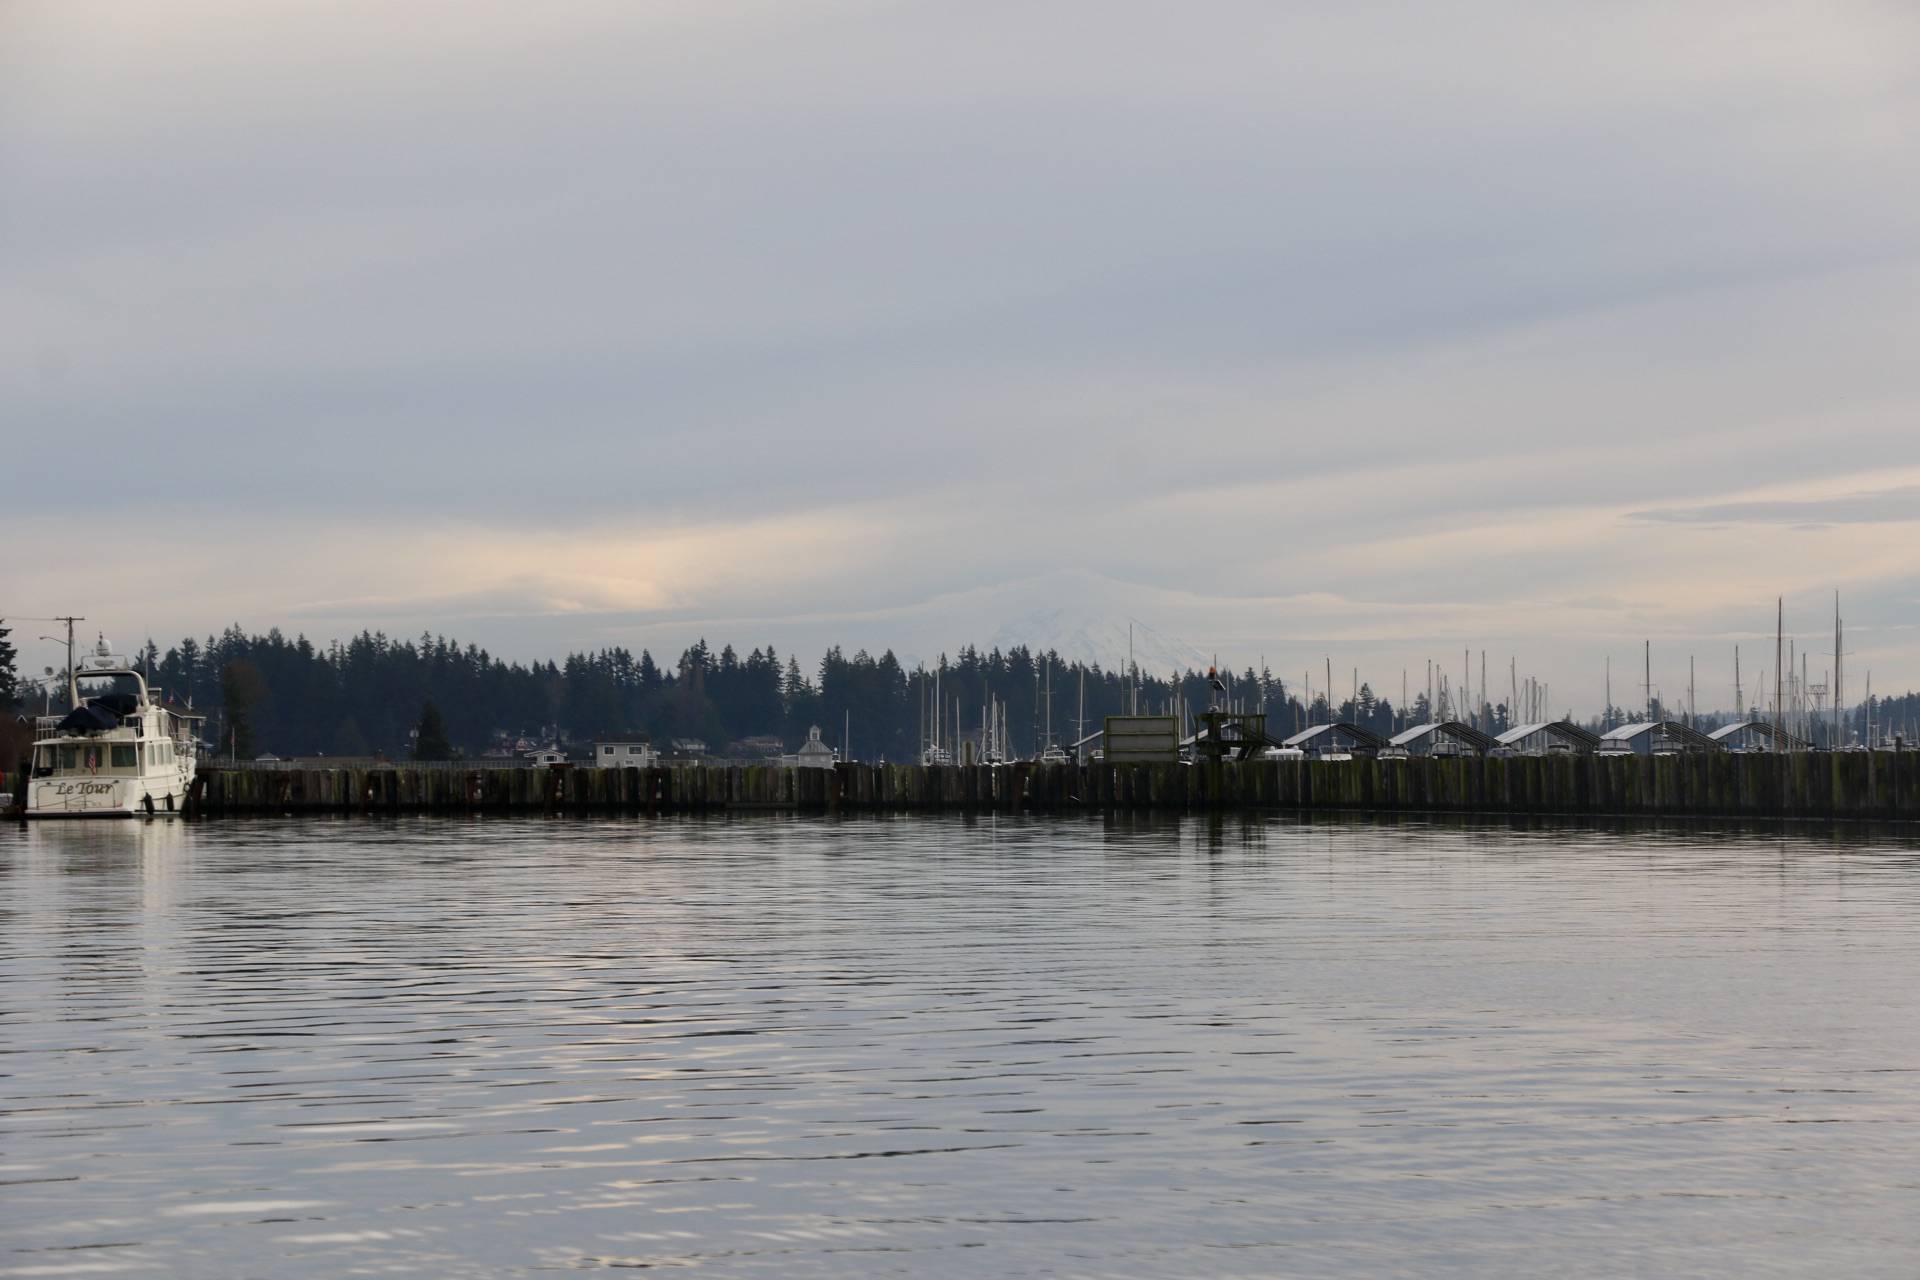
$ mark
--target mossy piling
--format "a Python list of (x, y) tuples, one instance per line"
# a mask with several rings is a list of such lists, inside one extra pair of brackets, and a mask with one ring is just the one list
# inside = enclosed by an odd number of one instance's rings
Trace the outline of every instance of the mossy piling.
[(686, 766), (650, 769), (418, 769), (403, 765), (368, 769), (204, 770), (193, 810), (203, 816), (298, 813), (435, 813), (1002, 812), (1309, 810), (1912, 820), (1920, 817), (1920, 752), (1652, 755), (1258, 761), (1205, 764), (942, 766), (843, 764), (828, 770), (777, 766)]

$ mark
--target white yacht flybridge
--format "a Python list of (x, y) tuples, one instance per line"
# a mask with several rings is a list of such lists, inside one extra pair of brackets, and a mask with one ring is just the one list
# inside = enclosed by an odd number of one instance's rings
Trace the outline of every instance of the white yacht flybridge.
[(144, 677), (101, 637), (93, 653), (73, 664), (69, 686), (71, 711), (63, 717), (39, 717), (25, 811), (27, 817), (127, 817), (176, 813), (183, 810), (196, 765), (194, 727), (205, 717), (159, 704)]

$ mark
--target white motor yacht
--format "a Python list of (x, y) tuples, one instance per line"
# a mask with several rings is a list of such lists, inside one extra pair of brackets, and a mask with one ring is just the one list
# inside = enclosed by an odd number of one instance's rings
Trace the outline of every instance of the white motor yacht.
[(76, 664), (69, 685), (72, 709), (64, 716), (38, 718), (25, 810), (25, 817), (129, 817), (182, 812), (196, 768), (195, 725), (205, 718), (158, 702), (144, 675), (112, 650), (102, 636), (94, 652)]

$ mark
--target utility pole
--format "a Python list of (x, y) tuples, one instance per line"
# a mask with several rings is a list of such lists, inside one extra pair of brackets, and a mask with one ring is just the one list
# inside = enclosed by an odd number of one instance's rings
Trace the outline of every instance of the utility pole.
[(44, 620), (65, 623), (67, 659), (66, 666), (69, 688), (69, 709), (77, 708), (79, 704), (74, 657), (74, 623), (87, 620), (80, 616), (60, 616)]
[(1736, 720), (1744, 720), (1745, 714), (1741, 682), (1739, 647), (1736, 643), (1735, 662), (1736, 704)]

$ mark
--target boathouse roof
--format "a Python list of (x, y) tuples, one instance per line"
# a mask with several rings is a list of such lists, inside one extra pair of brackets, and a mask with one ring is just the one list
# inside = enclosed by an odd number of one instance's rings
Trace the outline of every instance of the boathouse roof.
[(1389, 741), (1391, 746), (1404, 747), (1420, 741), (1428, 736), (1442, 732), (1483, 752), (1495, 745), (1492, 738), (1464, 722), (1447, 721), (1425, 723), (1411, 727), (1392, 737)]
[(1385, 740), (1371, 731), (1350, 722), (1334, 722), (1314, 726), (1288, 737), (1280, 744), (1284, 747), (1299, 747), (1317, 744), (1320, 739), (1327, 735), (1347, 738), (1356, 745), (1377, 748), (1387, 745)]
[(1805, 750), (1809, 746), (1805, 741), (1767, 721), (1761, 720), (1742, 720), (1711, 731), (1706, 735), (1717, 742), (1724, 743), (1744, 732), (1763, 738), (1778, 748), (1788, 750)]
[(1669, 720), (1640, 722), (1618, 726), (1603, 733), (1599, 739), (1603, 742), (1630, 742), (1639, 737), (1658, 731), (1671, 740), (1696, 749), (1713, 749), (1721, 745), (1712, 738), (1681, 723)]
[(1496, 742), (1502, 745), (1513, 745), (1543, 730), (1552, 730), (1564, 736), (1596, 747), (1600, 741), (1600, 737), (1584, 727), (1566, 720), (1536, 722), (1517, 726), (1496, 736)]

